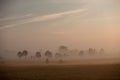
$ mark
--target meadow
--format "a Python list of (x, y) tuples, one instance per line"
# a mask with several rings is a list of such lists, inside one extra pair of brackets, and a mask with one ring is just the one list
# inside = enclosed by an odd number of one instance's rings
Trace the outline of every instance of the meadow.
[(0, 80), (120, 80), (120, 64), (98, 64), (94, 65), (90, 64), (82, 65), (61, 65), (63, 64), (57, 65), (53, 65), (48, 64), (44, 65), (26, 65), (16, 66), (4, 65), (0, 65)]

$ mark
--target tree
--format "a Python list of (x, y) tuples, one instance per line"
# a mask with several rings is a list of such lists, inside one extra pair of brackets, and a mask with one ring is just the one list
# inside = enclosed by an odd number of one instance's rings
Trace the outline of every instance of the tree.
[(68, 47), (64, 46), (60, 46), (59, 48), (59, 52), (64, 52), (68, 51)]
[(28, 54), (28, 51), (27, 50), (23, 50), (23, 56), (25, 56), (25, 59)]
[(68, 56), (68, 54), (67, 54), (69, 50), (67, 46), (62, 46), (64, 45), (60, 46), (58, 50), (60, 54), (62, 54), (64, 56)]
[(83, 55), (84, 53), (84, 51), (82, 49), (79, 53), (79, 55)]
[(23, 54), (20, 50), (17, 54), (17, 55), (20, 59), (23, 55)]
[(94, 54), (95, 52), (93, 48), (89, 48), (88, 51), (89, 54)]
[(34, 55), (38, 58), (41, 58), (41, 53), (40, 52), (36, 52), (36, 55)]
[(45, 52), (45, 55), (47, 58), (45, 62), (48, 63), (50, 62), (49, 59), (50, 58), (52, 57), (52, 52), (48, 50)]
[(63, 63), (62, 56), (62, 54), (58, 53), (55, 54), (56, 60), (57, 58), (59, 63)]
[(53, 57), (52, 56), (52, 52), (48, 50), (45, 52), (45, 56), (49, 58)]
[(96, 54), (97, 52), (97, 50), (95, 49), (93, 49), (93, 53)]
[(101, 48), (99, 52), (100, 54), (104, 54), (105, 53), (103, 48)]

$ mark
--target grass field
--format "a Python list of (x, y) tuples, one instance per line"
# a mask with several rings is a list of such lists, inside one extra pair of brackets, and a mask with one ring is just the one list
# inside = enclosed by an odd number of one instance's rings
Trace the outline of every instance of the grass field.
[(120, 64), (103, 64), (105, 65), (100, 64), (98, 65), (39, 65), (23, 66), (3, 66), (5, 65), (0, 66), (0, 80), (120, 80)]

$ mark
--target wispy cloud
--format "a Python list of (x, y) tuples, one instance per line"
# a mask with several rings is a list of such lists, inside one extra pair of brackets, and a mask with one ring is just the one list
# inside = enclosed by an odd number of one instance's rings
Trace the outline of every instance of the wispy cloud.
[(32, 14), (27, 14), (23, 16), (22, 15), (20, 16), (14, 16), (10, 17), (0, 18), (0, 23), (2, 21), (6, 21), (18, 19), (24, 18), (32, 16)]
[(73, 14), (85, 11), (87, 9), (78, 9), (80, 10), (76, 10), (64, 12), (52, 14), (48, 15), (35, 17), (29, 20), (28, 23), (34, 22), (38, 22), (43, 21), (54, 19), (67, 15)]
[(0, 27), (0, 29), (4, 29), (17, 26), (18, 25), (26, 24), (30, 23), (39, 22), (46, 21), (58, 18), (68, 15), (74, 14), (86, 11), (86, 9), (80, 9), (76, 10), (69, 11), (58, 13), (52, 14), (41, 16), (33, 17), (29, 19), (24, 20), (24, 22), (20, 22), (12, 24), (10, 24)]
[(8, 25), (7, 25), (0, 27), (0, 30), (13, 27), (18, 25), (14, 24), (10, 24)]

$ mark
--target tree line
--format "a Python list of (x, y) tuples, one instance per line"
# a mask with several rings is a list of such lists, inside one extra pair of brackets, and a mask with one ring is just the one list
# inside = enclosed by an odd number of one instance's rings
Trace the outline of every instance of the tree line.
[[(71, 49), (70, 51), (67, 46), (59, 46), (58, 51), (54, 54), (51, 52), (53, 51), (47, 50), (44, 52), (44, 56), (46, 57), (46, 63), (49, 63), (49, 61), (54, 55), (55, 57), (55, 58), (59, 59), (60, 62), (64, 61), (62, 59), (63, 57), (67, 57), (70, 56), (71, 51), (74, 55), (74, 51), (73, 53)], [(97, 50), (93, 48), (89, 48), (88, 50), (81, 50), (76, 53), (78, 54), (76, 55), (81, 56), (87, 53), (88, 54), (93, 55), (97, 53), (102, 54), (106, 53), (105, 52), (105, 51), (102, 47), (99, 51), (98, 53)], [(17, 52), (17, 56), (20, 58), (24, 57), (25, 59), (28, 55), (30, 53), (26, 50), (21, 51)], [(40, 58), (42, 57), (41, 53), (42, 54), (40, 51), (36, 51), (35, 54), (35, 58), (41, 59)], [(31, 60), (33, 57), (34, 56), (31, 56)]]

